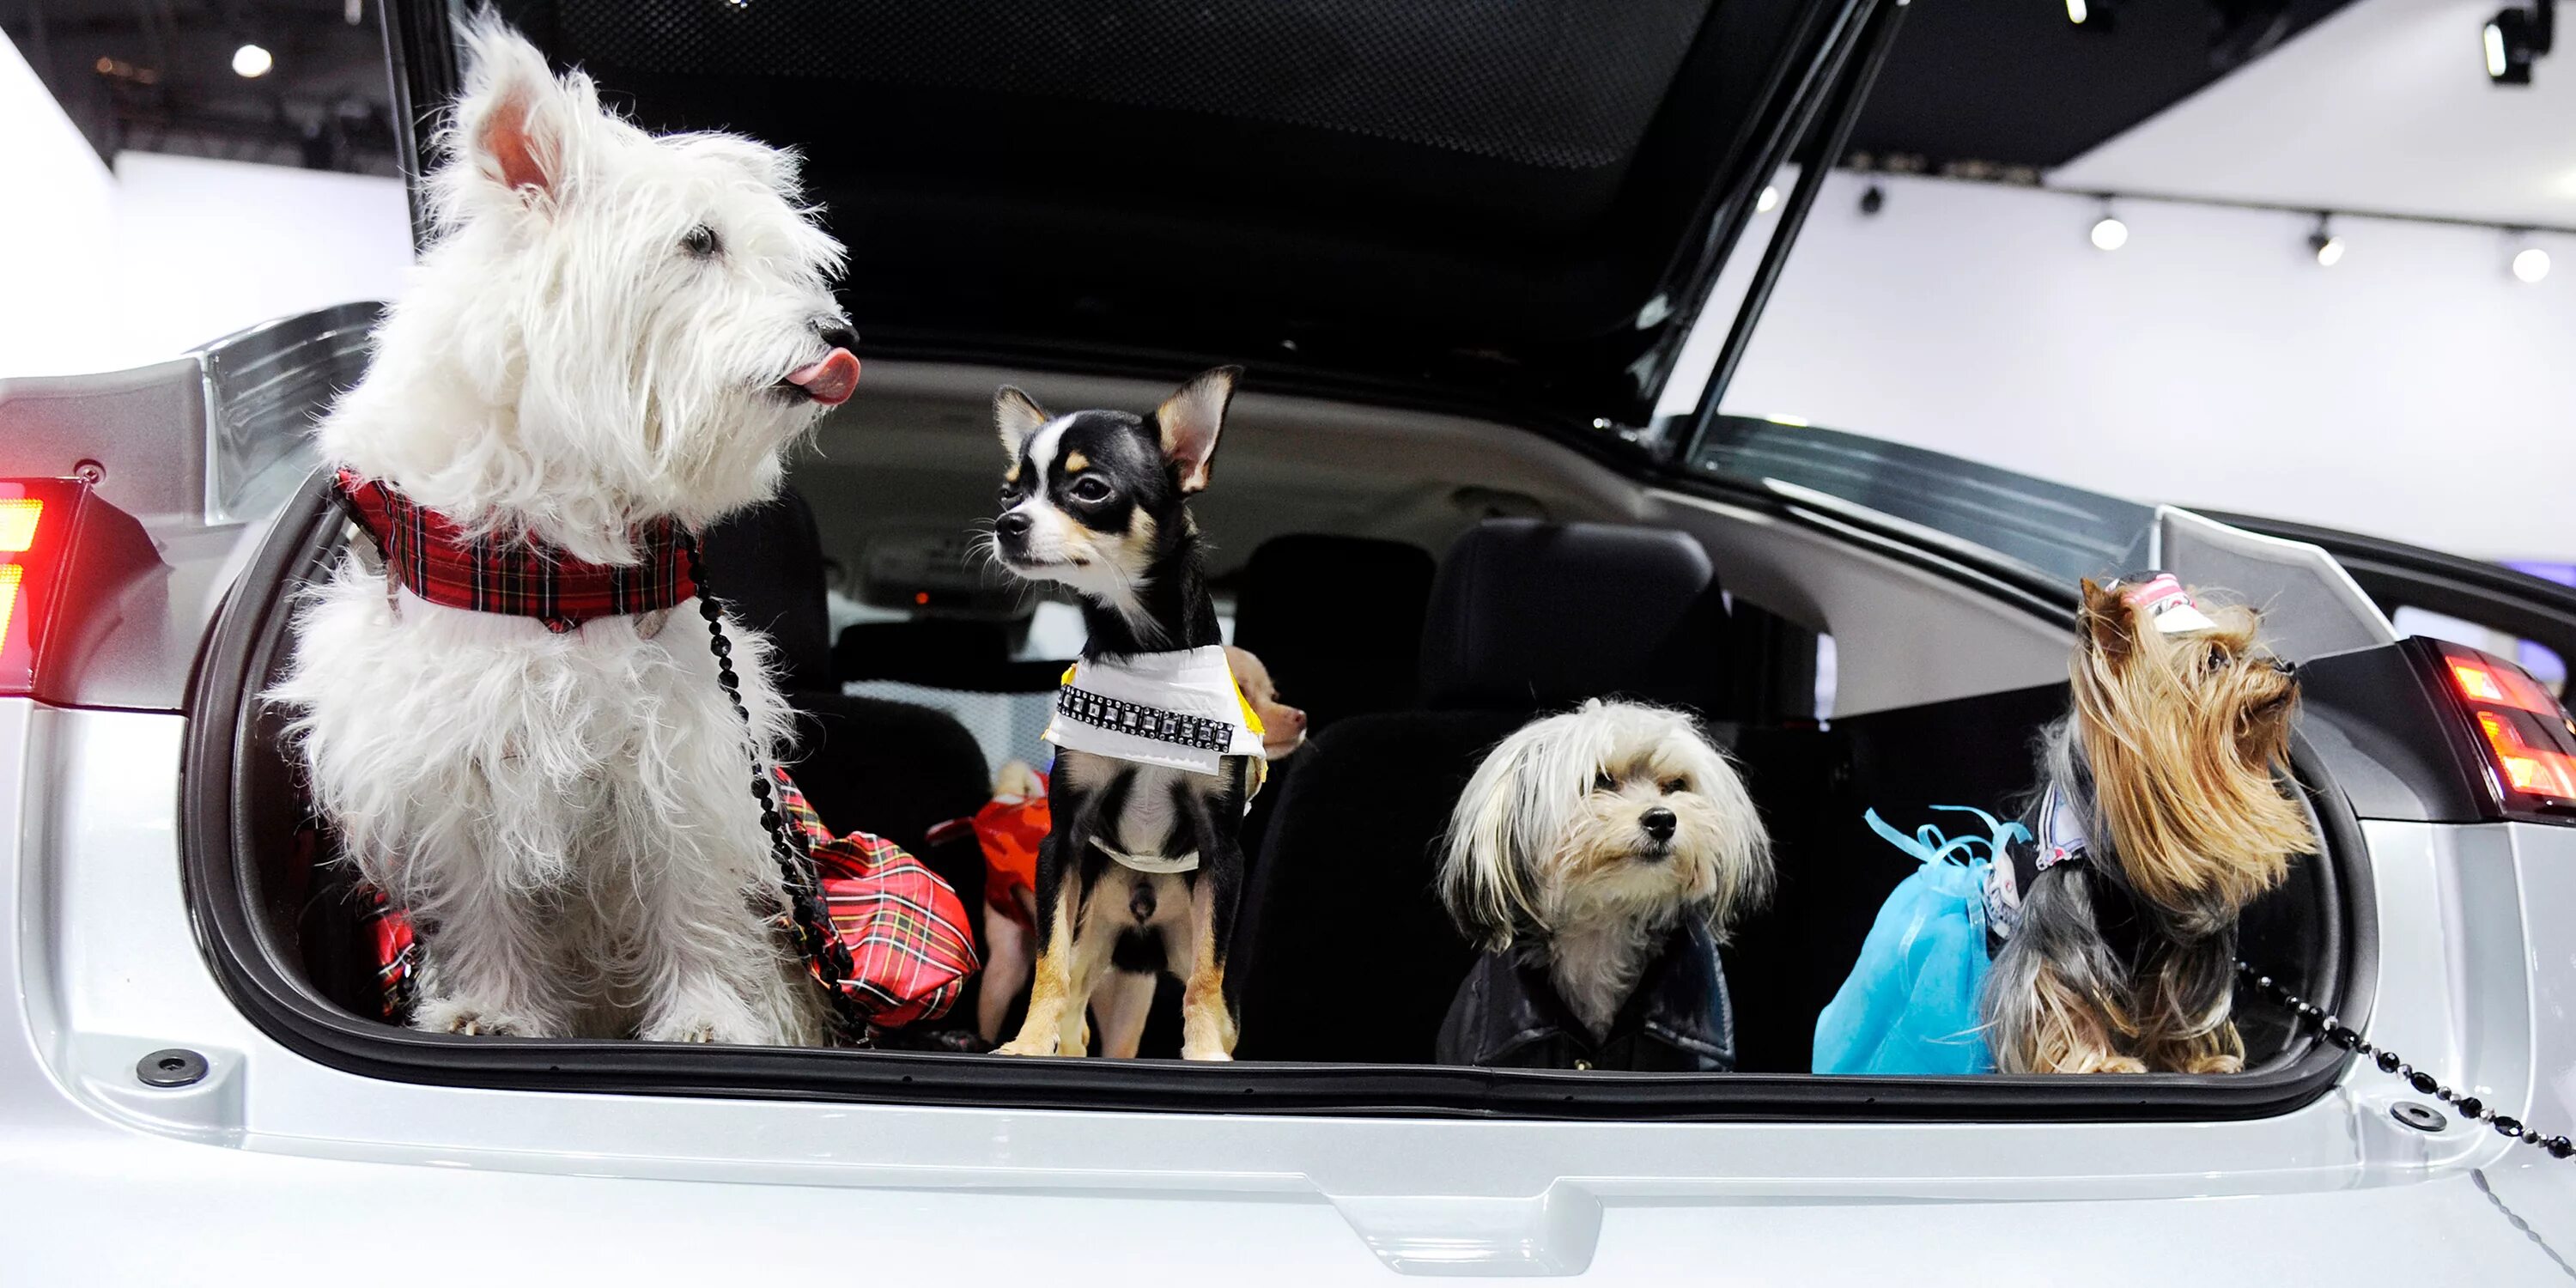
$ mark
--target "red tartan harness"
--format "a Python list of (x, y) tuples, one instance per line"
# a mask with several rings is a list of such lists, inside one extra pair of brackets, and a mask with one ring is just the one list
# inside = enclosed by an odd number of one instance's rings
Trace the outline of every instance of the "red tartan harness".
[[(845, 957), (835, 1009), (876, 1029), (896, 1028), (946, 1013), (978, 965), (964, 907), (948, 883), (902, 848), (871, 834), (833, 835), (783, 768), (770, 767), (802, 872), (786, 876), (819, 892), (819, 919), (805, 916), (794, 898), (769, 911), (771, 921), (803, 950), (817, 984), (826, 979), (821, 956)], [(635, 566), (602, 565), (578, 560), (530, 539), (475, 536), (388, 486), (338, 470), (337, 494), (382, 556), (389, 583), (442, 606), (533, 618), (559, 634), (599, 617), (663, 612), (696, 596), (678, 522), (666, 519), (645, 525), (634, 534), (644, 558)], [(369, 892), (386, 1018), (399, 1018), (408, 1010), (419, 951), (415, 927), (381, 892)]]

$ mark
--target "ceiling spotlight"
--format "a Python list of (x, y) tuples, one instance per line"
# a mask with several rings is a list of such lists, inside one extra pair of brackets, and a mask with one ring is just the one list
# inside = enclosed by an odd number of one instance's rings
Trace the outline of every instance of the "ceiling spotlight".
[(2103, 251), (2115, 251), (2124, 246), (2129, 236), (2129, 230), (2123, 221), (2106, 212), (2090, 229), (2089, 235), (2092, 245)]
[(2089, 12), (2086, 0), (2066, 0), (2065, 6), (2069, 21), (2079, 25), (2087, 21)]
[(254, 43), (245, 43), (235, 50), (231, 60), (231, 67), (240, 77), (256, 79), (270, 71), (274, 63), (270, 51)]
[(1883, 189), (1873, 182), (1864, 191), (1859, 200), (1859, 210), (1865, 215), (1876, 215), (1884, 208), (1885, 196)]
[(2533, 0), (2529, 7), (2509, 7), (2498, 12), (2481, 28), (2485, 70), (2494, 84), (2529, 85), (2532, 80), (2531, 65), (2538, 57), (2550, 53), (2554, 42), (2554, 0)]
[(2531, 245), (2519, 251), (2511, 260), (2511, 271), (2516, 278), (2527, 284), (2535, 284), (2546, 278), (2551, 266), (2551, 258), (2545, 249)]
[(1770, 212), (1778, 206), (1781, 197), (1775, 185), (1766, 185), (1761, 190), (1757, 199), (1757, 212), (1762, 213)]
[(2320, 213), (2316, 227), (2307, 241), (2319, 266), (2330, 268), (2336, 265), (2344, 255), (2346, 245), (2342, 239), (2330, 230), (2330, 216)]

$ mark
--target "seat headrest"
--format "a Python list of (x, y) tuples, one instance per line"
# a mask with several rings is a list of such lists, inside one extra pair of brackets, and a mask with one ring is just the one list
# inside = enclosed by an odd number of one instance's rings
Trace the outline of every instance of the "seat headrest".
[(1042, 692), (1056, 688), (1065, 665), (1063, 661), (1014, 662), (1010, 624), (990, 620), (919, 618), (901, 621), (861, 622), (844, 628), (832, 652), (835, 674), (845, 682), (889, 680), (931, 688), (990, 693)]
[(1421, 669), (1424, 704), (1431, 708), (1540, 711), (1613, 695), (1690, 707), (1709, 714), (1728, 677), (1726, 613), (1709, 556), (1696, 540), (1678, 530), (1499, 518), (1483, 522), (1458, 540), (1439, 569), (1423, 639)]
[(1324, 534), (1294, 534), (1269, 539), (1254, 550), (1243, 569), (1236, 600), (1234, 642), (1260, 658), (1286, 701), (1307, 711), (1310, 730), (1319, 731), (1343, 716), (1408, 707), (1414, 699), (1421, 635), (1434, 577), (1434, 562), (1428, 550), (1403, 542)]
[(781, 667), (780, 684), (787, 691), (834, 691), (825, 574), (819, 534), (811, 508), (799, 492), (789, 486), (772, 501), (735, 514), (710, 527), (703, 541), (704, 561), (713, 597), (723, 602), (741, 622), (766, 634), (775, 646)]

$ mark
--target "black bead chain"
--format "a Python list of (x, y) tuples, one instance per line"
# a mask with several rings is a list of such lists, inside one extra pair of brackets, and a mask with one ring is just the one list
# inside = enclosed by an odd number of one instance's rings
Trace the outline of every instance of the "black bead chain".
[(762, 824), (780, 868), (782, 886), (792, 908), (791, 921), (802, 952), (817, 965), (821, 983), (829, 998), (837, 1037), (852, 1041), (867, 1032), (867, 1020), (843, 987), (855, 968), (850, 953), (837, 935), (830, 933), (831, 920), (809, 857), (782, 815), (758, 747), (748, 740), (751, 721), (731, 658), (732, 644), (725, 631), (721, 609), (711, 595), (696, 537), (683, 529), (677, 540), (696, 590), (698, 608), (710, 632), (710, 649), (718, 666), (718, 683), (746, 730), (752, 793), (760, 804)]
[(2428, 1073), (2414, 1068), (2394, 1052), (2372, 1044), (2351, 1028), (2240, 959), (2235, 971), (2259, 992), (2289, 1010), (2297, 1021), (2316, 1025), (2324, 1041), (2368, 1059), (2382, 1071), (2399, 1077), (2417, 1092), (2442, 1100), (2468, 1119), (2488, 1125), (2500, 1135), (2543, 1150), (2559, 1160), (2576, 1155), (2576, 1143), (2565, 1134), (2545, 1138), (2511, 1116), (2498, 1115), (2474, 1096), (2459, 1095)]

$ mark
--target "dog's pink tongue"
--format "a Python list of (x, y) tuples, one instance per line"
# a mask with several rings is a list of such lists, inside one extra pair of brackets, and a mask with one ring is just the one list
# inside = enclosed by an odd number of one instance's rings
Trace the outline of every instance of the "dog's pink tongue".
[(836, 347), (826, 358), (787, 374), (786, 381), (804, 390), (812, 400), (827, 406), (837, 406), (851, 396), (859, 379), (861, 367), (859, 360), (846, 349)]

